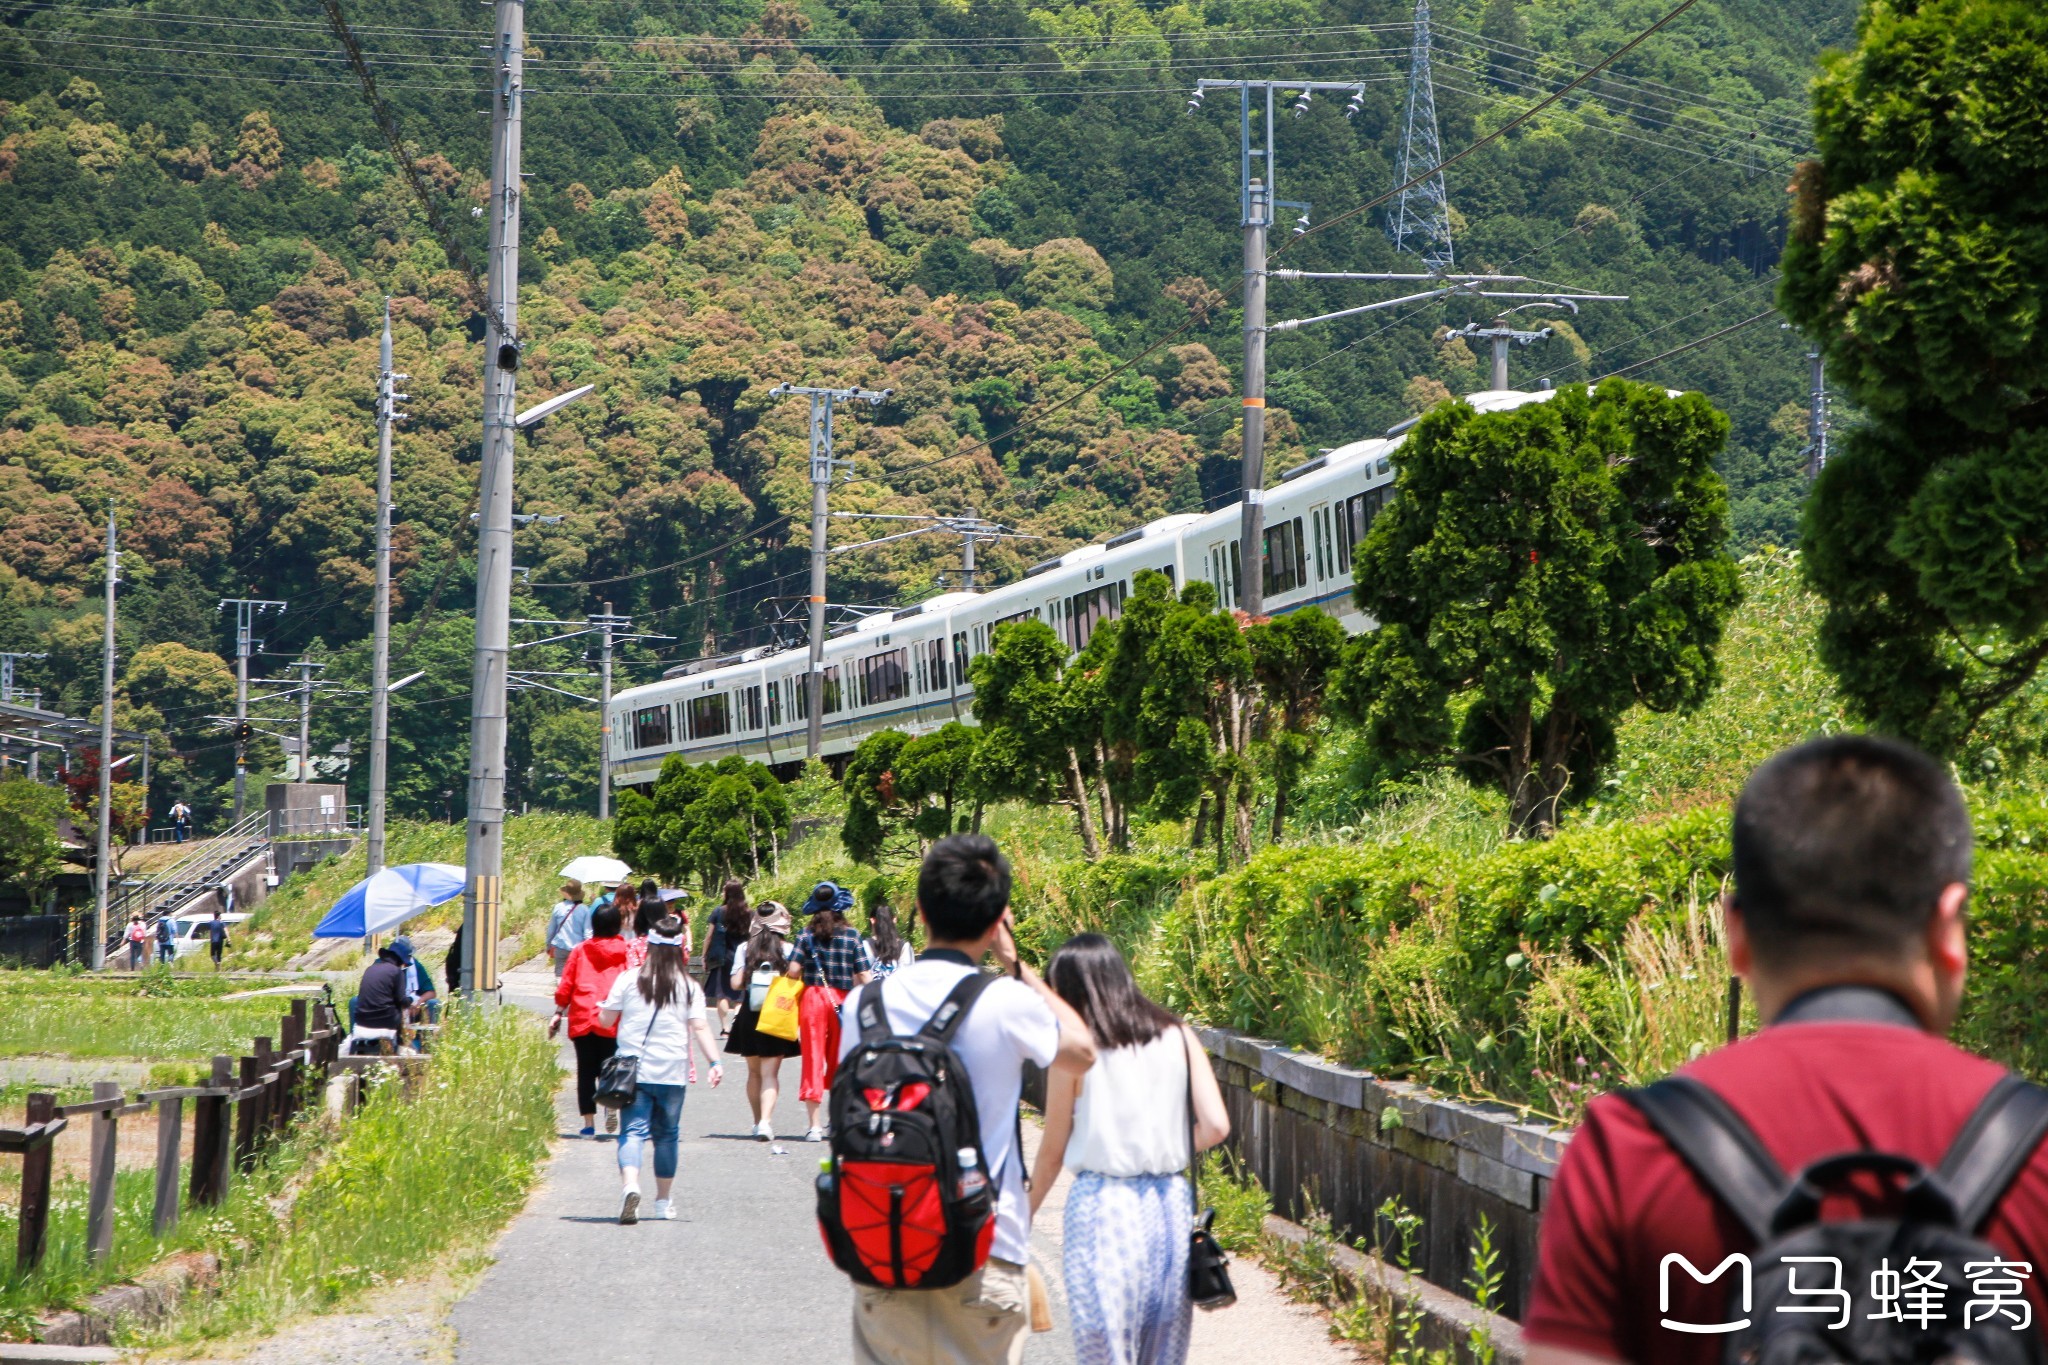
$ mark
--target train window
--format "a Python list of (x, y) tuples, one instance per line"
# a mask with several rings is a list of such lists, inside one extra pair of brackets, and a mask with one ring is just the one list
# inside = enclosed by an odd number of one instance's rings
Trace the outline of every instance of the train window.
[(946, 674), (945, 643), (943, 639), (934, 639), (925, 643), (920, 651), (926, 675), (929, 680), (929, 690), (938, 691), (944, 690), (947, 683)]
[(1264, 531), (1262, 559), (1266, 591), (1274, 596), (1292, 592), (1306, 581), (1301, 518), (1277, 522)]
[(1125, 584), (1120, 580), (1093, 588), (1067, 599), (1062, 613), (1065, 619), (1067, 643), (1076, 652), (1084, 649), (1098, 625), (1119, 615), (1126, 593)]
[(1330, 539), (1326, 526), (1327, 506), (1317, 506), (1311, 510), (1309, 517), (1313, 547), (1313, 559), (1316, 580), (1320, 582), (1331, 577), (1332, 567), (1328, 555)]
[(822, 713), (828, 715), (842, 710), (842, 699), (840, 669), (839, 665), (828, 665), (823, 670), (823, 700)]
[(731, 715), (728, 695), (723, 692), (691, 699), (688, 706), (690, 735), (692, 739), (715, 738), (731, 731)]
[(748, 731), (762, 729), (761, 690), (757, 685), (735, 690), (733, 695), (738, 713), (738, 729)]
[(766, 683), (767, 719), (770, 726), (782, 724), (781, 682), (772, 680)]
[(908, 649), (899, 648), (870, 655), (859, 663), (859, 671), (863, 704), (876, 705), (900, 699), (907, 694)]
[(1393, 485), (1383, 485), (1345, 499), (1338, 507), (1336, 544), (1340, 571), (1348, 572), (1356, 545), (1364, 539), (1375, 519), (1393, 497)]
[(1214, 544), (1209, 551), (1209, 581), (1216, 586), (1220, 608), (1231, 609), (1237, 605), (1239, 585), (1241, 577), (1241, 563), (1239, 543), (1233, 540)]
[(670, 708), (665, 704), (637, 710), (633, 713), (632, 726), (633, 748), (642, 749), (665, 746), (671, 743), (672, 736)]
[(792, 674), (788, 682), (790, 696), (790, 712), (793, 720), (807, 721), (810, 715), (810, 691), (808, 674)]
[(956, 686), (965, 687), (969, 682), (968, 672), (969, 656), (968, 635), (964, 631), (953, 635), (952, 641), (953, 663), (953, 679)]

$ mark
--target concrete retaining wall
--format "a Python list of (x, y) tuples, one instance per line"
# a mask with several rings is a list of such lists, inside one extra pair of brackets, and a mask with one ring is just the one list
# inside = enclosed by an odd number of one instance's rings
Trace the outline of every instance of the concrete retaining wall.
[(1416, 1259), (1422, 1276), (1433, 1283), (1463, 1295), (1474, 1234), (1483, 1215), (1491, 1220), (1503, 1278), (1501, 1310), (1519, 1321), (1534, 1270), (1538, 1220), (1569, 1133), (1522, 1120), (1505, 1106), (1448, 1101), (1409, 1083), (1385, 1080), (1237, 1033), (1197, 1026), (1216, 1068), (1234, 1124), (1230, 1144), (1272, 1195), (1276, 1212), (1297, 1223), (1318, 1207), (1348, 1236), (1375, 1240), (1375, 1209), (1393, 1196), (1424, 1219)]

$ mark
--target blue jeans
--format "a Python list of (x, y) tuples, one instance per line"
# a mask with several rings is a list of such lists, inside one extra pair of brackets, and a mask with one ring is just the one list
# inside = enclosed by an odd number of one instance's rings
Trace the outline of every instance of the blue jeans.
[(677, 1172), (680, 1119), (686, 1093), (686, 1085), (639, 1083), (633, 1103), (624, 1111), (618, 1146), (618, 1162), (621, 1168), (639, 1168), (642, 1163), (642, 1144), (651, 1137), (654, 1150), (655, 1175), (661, 1179), (672, 1179)]

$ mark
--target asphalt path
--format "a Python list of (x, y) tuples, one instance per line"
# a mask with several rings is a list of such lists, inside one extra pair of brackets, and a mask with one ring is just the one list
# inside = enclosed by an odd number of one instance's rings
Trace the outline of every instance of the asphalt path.
[[(520, 1365), (596, 1359), (615, 1365), (698, 1359), (828, 1362), (850, 1357), (851, 1286), (825, 1257), (816, 1228), (812, 1183), (824, 1145), (784, 1140), (780, 1156), (751, 1136), (742, 1062), (716, 1090), (704, 1075), (690, 1088), (683, 1114), (674, 1222), (652, 1221), (653, 1171), (645, 1170), (641, 1222), (629, 1227), (617, 1223), (621, 1188), (611, 1139), (578, 1139), (573, 1090), (566, 1082), (556, 1100), (562, 1135), (537, 1190), (495, 1248), (495, 1263), (452, 1313), (459, 1365)], [(507, 973), (505, 1000), (538, 1011), (551, 1010), (552, 979), (544, 973)], [(1062, 1318), (1056, 1331), (1033, 1338), (1025, 1357), (1035, 1365), (1065, 1365), (1073, 1360)], [(802, 1109), (795, 1097), (797, 1064), (786, 1062), (776, 1128), (802, 1134)], [(573, 1056), (564, 1043), (561, 1064), (573, 1075)]]

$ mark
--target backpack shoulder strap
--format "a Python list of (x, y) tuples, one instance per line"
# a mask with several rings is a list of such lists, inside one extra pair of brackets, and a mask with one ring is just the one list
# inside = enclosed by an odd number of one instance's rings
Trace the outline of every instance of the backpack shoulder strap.
[(1975, 1232), (1988, 1217), (2010, 1184), (2026, 1166), (2048, 1131), (2048, 1091), (2010, 1073), (2000, 1079), (1977, 1107), (1944, 1156), (1936, 1173), (1953, 1200), (1958, 1213), (1957, 1225), (1966, 1232)]
[(856, 1017), (861, 1043), (876, 1044), (894, 1036), (882, 996), (883, 981), (874, 980), (862, 987)]
[(958, 982), (919, 1032), (919, 1036), (948, 1044), (964, 1017), (983, 991), (999, 978), (977, 970), (972, 970)]
[(1742, 1119), (1718, 1094), (1691, 1077), (1671, 1076), (1640, 1089), (1623, 1093), (1760, 1244), (1770, 1239), (1772, 1216), (1788, 1184), (1781, 1167)]

